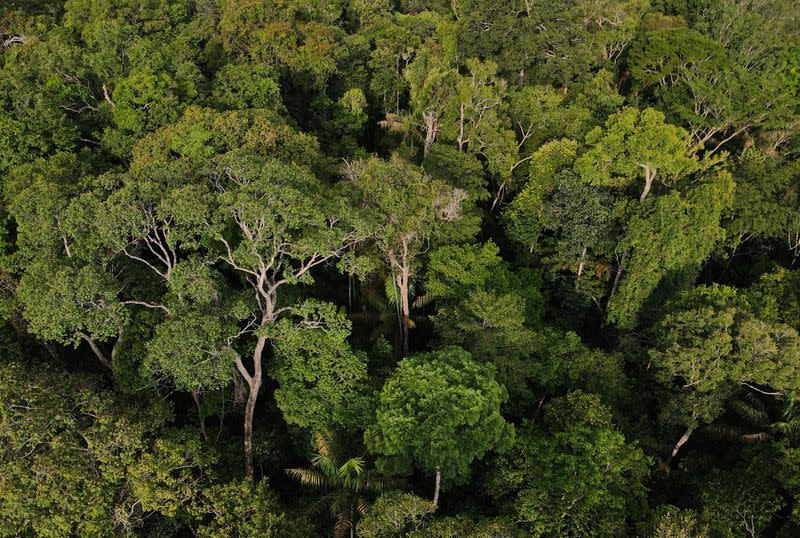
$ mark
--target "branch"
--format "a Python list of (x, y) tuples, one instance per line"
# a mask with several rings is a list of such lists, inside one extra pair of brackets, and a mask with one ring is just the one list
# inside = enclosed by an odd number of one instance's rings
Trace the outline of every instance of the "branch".
[(2, 42), (2, 47), (7, 50), (14, 44), (24, 44), (26, 39), (24, 35), (13, 35)]
[(253, 382), (253, 378), (247, 370), (243, 364), (240, 355), (236, 353), (234, 361), (237, 369), (242, 376), (248, 384), (249, 387), (252, 387)]
[(165, 280), (169, 281), (169, 277), (168, 273), (165, 273), (156, 268), (156, 267), (146, 260), (140, 257), (133, 255), (128, 252), (126, 246), (122, 250), (125, 255), (130, 258), (141, 262), (145, 264)]
[(723, 145), (747, 129), (751, 124), (747, 123), (743, 125), (743, 126), (736, 130), (729, 136), (724, 139), (715, 146), (707, 155), (712, 155)]
[(230, 245), (226, 239), (220, 235), (218, 238), (224, 245), (226, 249), (228, 256), (220, 256), (219, 259), (227, 263), (234, 269), (251, 275), (257, 278), (259, 277), (259, 274), (255, 271), (238, 265), (234, 260), (233, 251)]
[(771, 392), (765, 391), (754, 386), (746, 382), (742, 381), (740, 384), (753, 390), (762, 394), (770, 396), (782, 396), (785, 394), (782, 392)]
[(171, 315), (170, 310), (165, 306), (161, 304), (149, 303), (150, 302), (131, 300), (121, 301), (121, 304), (126, 305), (138, 305), (153, 309), (160, 309), (164, 311), (167, 315)]
[(232, 346), (233, 342), (243, 335), (247, 333), (247, 332), (251, 332), (256, 323), (256, 318), (252, 318), (247, 324), (244, 328), (234, 335), (227, 337), (227, 342), (228, 346)]
[(103, 366), (104, 366), (113, 372), (112, 364), (107, 358), (97, 344), (87, 333), (80, 331), (76, 332), (81, 338), (87, 342)]
[(104, 83), (102, 86), (104, 98), (111, 106), (113, 108), (117, 107), (116, 106), (110, 96), (106, 86)]

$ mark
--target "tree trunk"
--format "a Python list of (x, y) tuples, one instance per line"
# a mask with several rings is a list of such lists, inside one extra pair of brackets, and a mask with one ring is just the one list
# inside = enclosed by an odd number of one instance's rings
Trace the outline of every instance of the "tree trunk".
[(246, 476), (250, 478), (254, 477), (253, 450), (253, 431), (254, 413), (260, 387), (262, 383), (262, 358), (263, 352), (266, 342), (266, 337), (259, 337), (257, 341), (253, 356), (254, 368), (254, 374), (251, 376), (242, 363), (240, 358), (236, 357), (236, 364), (237, 368), (247, 382), (249, 391), (245, 408), (244, 425), (244, 450), (245, 468)]
[(577, 274), (578, 278), (579, 277), (581, 276), (585, 265), (585, 259), (588, 247), (585, 246), (582, 251), (581, 258)]
[(399, 273), (395, 275), (395, 281), (399, 289), (400, 308), (402, 317), (401, 324), (401, 350), (403, 358), (408, 355), (410, 348), (409, 342), (410, 338), (409, 332), (410, 316), (410, 270), (409, 238), (405, 236), (402, 240), (402, 253), (400, 263), (395, 263), (395, 267), (399, 269)]
[[(396, 106), (395, 114), (398, 115), (400, 114), (399, 102), (400, 100), (400, 91), (395, 82), (395, 108)], [(396, 55), (396, 77), (400, 79), (402, 71), (400, 67), (400, 63), (401, 57)]]
[(440, 469), (437, 465), (435, 475), (435, 486), (433, 498), (432, 502), (433, 502), (434, 506), (438, 506), (439, 496), (440, 495), (441, 479)]
[(200, 394), (199, 390), (192, 390), (191, 393), (197, 409), (199, 423), (204, 440), (208, 445), (209, 441), (209, 437), (207, 431), (206, 424), (202, 412)]
[(645, 170), (645, 186), (643, 191), (640, 196), (639, 201), (643, 203), (649, 193), (653, 182), (656, 176), (656, 171), (651, 170), (650, 165), (644, 165), (643, 167)]
[(459, 151), (462, 152), (464, 151), (464, 127), (465, 115), (464, 104), (462, 103), (459, 110), (460, 115), (459, 116), (459, 134), (457, 140)]
[(621, 275), (624, 270), (624, 267), (627, 260), (628, 252), (627, 249), (623, 254), (622, 258), (618, 266), (614, 281), (611, 292), (607, 301), (605, 311), (608, 312), (611, 301), (618, 288), (621, 279)]
[(505, 188), (506, 184), (506, 181), (503, 181), (499, 186), (497, 191), (493, 199), (489, 212), (490, 214), (493, 213), (496, 207), (501, 201), (504, 195)]
[(410, 312), (409, 291), (409, 286), (407, 274), (407, 270), (404, 268), (405, 275), (402, 272), (397, 281), (399, 289), (401, 308), (402, 319), (401, 320), (401, 350), (403, 358), (409, 354), (409, 342), (410, 338), (409, 331)]
[(246, 476), (250, 478), (254, 477), (253, 448), (253, 430), (254, 412), (259, 388), (251, 384), (246, 405), (244, 421), (244, 448), (245, 468)]
[(427, 158), (430, 149), (434, 143), (438, 132), (437, 118), (434, 111), (428, 110), (423, 115), (423, 120), (425, 123), (425, 129), (426, 133), (423, 150), (423, 158)]
[(694, 426), (690, 426), (681, 437), (677, 442), (672, 451), (670, 455), (665, 462), (668, 467), (671, 462), (677, 454), (681, 448), (689, 439), (694, 430)]

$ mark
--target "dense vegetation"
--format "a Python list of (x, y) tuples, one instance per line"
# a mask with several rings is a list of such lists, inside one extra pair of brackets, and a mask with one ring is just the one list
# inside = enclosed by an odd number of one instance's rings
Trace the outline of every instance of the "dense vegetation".
[(654, 538), (800, 536), (800, 3), (790, 0), (3, 0), (0, 19), (0, 536), (122, 536), (446, 538), (638, 536)]

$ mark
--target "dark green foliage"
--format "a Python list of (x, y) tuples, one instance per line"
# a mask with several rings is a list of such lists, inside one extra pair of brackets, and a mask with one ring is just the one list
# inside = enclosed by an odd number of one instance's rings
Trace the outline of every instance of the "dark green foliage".
[(552, 401), (545, 407), (543, 426), (527, 423), (519, 430), (515, 449), (496, 460), (496, 472), (489, 484), (490, 491), (517, 520), (523, 522), (533, 536), (606, 536), (620, 534), (624, 527), (626, 515), (633, 505), (644, 500), (644, 489), (640, 480), (648, 471), (648, 459), (635, 444), (628, 444), (612, 423), (610, 410), (596, 396), (574, 391), (566, 396)]

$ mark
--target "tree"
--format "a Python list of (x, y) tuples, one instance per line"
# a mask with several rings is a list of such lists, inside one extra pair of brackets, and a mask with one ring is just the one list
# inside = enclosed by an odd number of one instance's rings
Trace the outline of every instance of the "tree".
[(99, 344), (121, 334), (127, 318), (124, 308), (118, 300), (116, 282), (107, 275), (90, 266), (78, 269), (50, 264), (43, 260), (32, 263), (20, 281), (17, 291), (24, 305), (23, 316), (28, 320), (31, 332), (43, 338), (76, 347), (82, 341), (87, 342), (102, 365), (113, 372), (114, 350), (108, 357)]
[(721, 221), (723, 212), (731, 205), (734, 185), (730, 174), (723, 170), (712, 170), (704, 175), (693, 187), (681, 192), (674, 190), (634, 209), (627, 219), (625, 235), (621, 239), (618, 248), (621, 254), (606, 307), (608, 319), (622, 326), (631, 326), (643, 305), (668, 275), (682, 275), (691, 281), (702, 263), (707, 259), (715, 247), (724, 237)]
[(725, 400), (735, 388), (740, 386), (764, 395), (779, 396), (796, 387), (798, 382), (795, 372), (800, 343), (796, 330), (782, 324), (765, 322), (753, 316), (745, 299), (739, 296), (735, 289), (718, 286), (689, 290), (673, 303), (664, 318), (656, 325), (657, 345), (649, 354), (654, 366), (657, 381), (673, 391), (673, 398), (662, 410), (662, 421), (685, 426), (685, 430), (666, 459), (667, 466), (701, 423), (709, 423), (720, 415)]
[(792, 178), (797, 172), (797, 162), (786, 162), (776, 157), (769, 155), (750, 147), (737, 157), (733, 172), (736, 183), (736, 189), (733, 205), (728, 212), (725, 225), (730, 245), (734, 252), (747, 241), (789, 238), (790, 247), (797, 243), (792, 240), (796, 235), (794, 223), (798, 222), (795, 206), (785, 202), (792, 196), (790, 189)]
[(525, 524), (532, 536), (564, 535), (569, 536), (607, 536), (623, 531), (630, 506), (644, 499), (644, 487), (640, 480), (648, 473), (648, 459), (635, 443), (627, 443), (612, 422), (611, 410), (594, 395), (577, 391), (551, 401), (545, 406), (543, 424), (524, 423), (520, 430), (514, 448), (497, 459), (489, 487), (492, 494), (508, 507), (519, 521)]
[[(547, 197), (553, 194), (557, 187), (561, 174), (573, 166), (577, 154), (578, 142), (566, 138), (545, 143), (535, 152), (530, 163), (529, 180), (505, 211), (505, 221), (510, 238), (532, 251), (534, 250), (546, 221), (544, 213)], [(581, 189), (581, 195), (585, 193), (588, 189)]]
[(647, 536), (652, 536), (652, 538), (705, 538), (710, 534), (707, 526), (698, 521), (697, 514), (689, 510), (683, 510), (671, 505), (662, 505), (655, 508), (651, 533)]
[(408, 493), (397, 491), (389, 491), (380, 495), (364, 514), (359, 525), (359, 535), (369, 538), (385, 538), (405, 536), (419, 530), (425, 526), (436, 507), (432, 502)]
[(448, 138), (454, 138), (460, 151), (470, 150), (478, 153), (481, 144), (480, 140), (487, 127), (499, 123), (498, 110), (501, 106), (505, 97), (506, 85), (505, 81), (497, 77), (497, 66), (491, 62), (481, 62), (474, 58), (467, 61), (468, 74), (464, 76), (459, 76), (455, 88), (455, 97), (447, 102), (450, 110), (446, 111), (449, 126)]
[(478, 361), (494, 363), (498, 381), (508, 389), (514, 406), (527, 403), (531, 396), (529, 384), (535, 367), (532, 360), (531, 351), (536, 348), (537, 335), (533, 328), (539, 323), (543, 298), (540, 289), (541, 282), (538, 272), (523, 269), (513, 272), (500, 256), (498, 247), (491, 242), (480, 245), (449, 245), (432, 251), (429, 257), (425, 296), (436, 300), (437, 313), (432, 317), (434, 327), (441, 342), (448, 345), (456, 345), (468, 350)]
[(102, 343), (110, 340), (115, 345), (127, 322), (129, 313), (119, 297), (120, 281), (105, 270), (104, 259), (97, 259), (85, 245), (94, 239), (84, 233), (80, 213), (72, 209), (89, 180), (86, 167), (73, 154), (60, 153), (15, 168), (5, 186), (5, 195), (17, 226), (17, 250), (8, 259), (20, 275), (18, 295), (23, 308), (22, 316), (29, 321), (31, 332), (44, 339), (77, 347), (82, 340), (88, 343), (99, 362), (112, 371), (116, 346), (110, 354), (102, 349)]
[(762, 534), (774, 516), (783, 506), (783, 502), (775, 487), (762, 473), (747, 468), (736, 468), (732, 471), (722, 472), (716, 469), (708, 478), (701, 492), (701, 501), (704, 519), (711, 522), (712, 529), (744, 536), (757, 536)]
[(336, 521), (334, 528), (334, 536), (338, 538), (355, 535), (357, 517), (365, 514), (368, 508), (368, 501), (365, 495), (377, 493), (390, 488), (396, 484), (395, 480), (378, 475), (374, 470), (365, 469), (365, 460), (361, 457), (356, 457), (345, 460), (337, 453), (329, 436), (318, 431), (313, 437), (317, 453), (311, 460), (312, 468), (292, 468), (286, 470), (287, 474), (297, 480), (303, 485), (321, 491), (324, 495), (316, 501), (316, 507), (321, 511), (328, 509), (331, 515)]
[(694, 154), (705, 148), (710, 153), (715, 153), (728, 142), (750, 128), (767, 124), (786, 113), (786, 96), (766, 78), (753, 71), (754, 64), (737, 65), (727, 54), (724, 45), (688, 28), (668, 28), (645, 33), (633, 44), (629, 60), (631, 73), (639, 88), (652, 95), (659, 108), (668, 114), (673, 122), (685, 124), (691, 136), (690, 152)]
[(453, 187), (442, 181), (429, 178), (420, 169), (395, 154), (388, 162), (375, 158), (348, 164), (345, 172), (355, 191), (359, 203), (368, 219), (367, 226), (389, 269), (393, 284), (397, 286), (400, 307), (403, 355), (407, 354), (409, 347), (408, 337), (411, 302), (411, 288), (423, 254), (433, 242), (472, 236), (475, 230), (473, 221), (463, 214), (463, 208), (468, 200), (467, 191)]
[(253, 108), (265, 108), (279, 111), (283, 111), (284, 107), (280, 97), (280, 90), (275, 69), (270, 66), (259, 64), (226, 64), (215, 75), (211, 97), (217, 108), (222, 109), (242, 110)]
[(598, 126), (588, 134), (586, 140), (589, 149), (576, 160), (574, 169), (587, 183), (612, 187), (628, 187), (643, 179), (645, 183), (638, 198), (643, 203), (656, 179), (668, 186), (697, 168), (696, 160), (688, 155), (688, 135), (683, 129), (665, 123), (663, 113), (651, 108), (640, 111), (634, 108), (628, 108), (609, 117), (603, 130)]
[(382, 389), (375, 423), (365, 431), (365, 442), (370, 450), (387, 458), (396, 459), (399, 465), (415, 464), (426, 471), (435, 474), (434, 504), (438, 504), (441, 480), (454, 484), (462, 483), (469, 475), (471, 462), (481, 458), (490, 450), (503, 451), (512, 444), (514, 428), (500, 415), (500, 406), (507, 398), (507, 391), (494, 380), (494, 370), (491, 366), (478, 364), (464, 349), (449, 347), (436, 352), (414, 355), (401, 361)]
[(350, 336), (350, 322), (344, 317), (344, 313), (330, 304), (308, 300), (293, 309), (290, 315), (277, 321), (270, 331), (276, 356), (270, 372), (279, 385), (274, 394), (276, 403), (287, 422), (314, 431), (335, 427), (340, 431), (366, 426), (366, 417), (370, 399), (368, 392), (367, 359), (366, 353), (352, 350), (346, 339)]
[[(269, 328), (282, 315), (288, 315), (293, 305), (282, 303), (279, 291), (286, 286), (312, 283), (310, 271), (339, 255), (362, 238), (354, 211), (342, 196), (321, 196), (323, 185), (306, 167), (260, 156), (260, 151), (302, 161), (302, 137), (295, 140), (287, 155), (262, 137), (268, 125), (281, 130), (281, 124), (263, 123), (269, 115), (243, 114), (244, 123), (225, 123), (238, 113), (219, 114), (192, 108), (178, 124), (158, 131), (137, 146), (131, 174), (103, 200), (105, 212), (98, 224), (100, 237), (117, 255), (150, 270), (160, 284), (172, 289), (174, 275), (192, 252), (221, 272), (203, 276), (204, 263), (186, 264), (190, 282), (206, 281), (212, 289), (204, 289), (186, 305), (187, 290), (173, 289), (175, 295), (185, 294), (172, 309), (159, 303), (140, 301), (136, 303), (162, 310), (168, 322), (156, 331), (156, 341), (180, 333), (181, 352), (173, 358), (157, 359), (160, 346), (153, 344), (156, 360), (187, 389), (218, 386), (233, 365), (249, 387), (245, 412), (245, 466), (248, 475), (252, 475), (252, 431), (258, 393), (263, 382), (263, 353), (271, 339)], [(244, 283), (247, 296), (225, 294), (225, 286), (216, 285), (224, 269), (239, 275), (238, 290)], [(219, 155), (239, 136), (252, 137), (248, 150)], [(201, 370), (210, 377), (190, 379)], [(240, 341), (252, 336), (252, 347)], [(251, 355), (251, 361), (242, 360), (243, 352)], [(177, 148), (178, 159), (170, 148)]]
[(412, 64), (404, 70), (404, 75), (409, 83), (410, 91), (411, 123), (420, 130), (423, 135), (423, 158), (427, 157), (430, 150), (442, 128), (445, 111), (454, 95), (458, 74), (456, 70), (452, 68), (446, 60), (436, 55), (432, 50), (425, 48), (419, 52), (418, 56)]
[(166, 518), (176, 528), (187, 515), (185, 509), (205, 483), (204, 474), (215, 460), (215, 455), (203, 447), (195, 432), (171, 428), (173, 410), (163, 401), (140, 396), (137, 401), (121, 399), (103, 387), (98, 378), (84, 374), (74, 374), (32, 364), (2, 363), (0, 367), (0, 396), (4, 403), (0, 411), (0, 474), (3, 486), (0, 490), (0, 534), (11, 536), (23, 533), (39, 536), (89, 535), (112, 536), (146, 529), (150, 519)]
[(192, 514), (198, 524), (195, 531), (197, 536), (205, 538), (222, 538), (259, 535), (270, 538), (289, 535), (305, 538), (314, 536), (310, 523), (303, 517), (289, 514), (280, 506), (276, 494), (270, 490), (268, 480), (263, 480), (254, 485), (249, 479), (238, 481), (214, 484), (201, 490), (199, 497), (191, 506)]
[(263, 379), (263, 354), (270, 337), (270, 326), (277, 321), (279, 316), (292, 310), (290, 305), (281, 306), (279, 292), (284, 285), (311, 283), (311, 270), (339, 255), (362, 238), (344, 199), (322, 195), (320, 182), (305, 169), (273, 160), (254, 159), (233, 161), (221, 159), (210, 176), (218, 182), (217, 206), (204, 232), (220, 246), (219, 260), (242, 276), (252, 293), (252, 300), (257, 306), (255, 315), (247, 326), (234, 337), (250, 333), (256, 338), (252, 354), (252, 374), (238, 355), (234, 359), (237, 370), (248, 384), (249, 392), (245, 413), (245, 463), (248, 476), (252, 476), (252, 432), (256, 401)]

